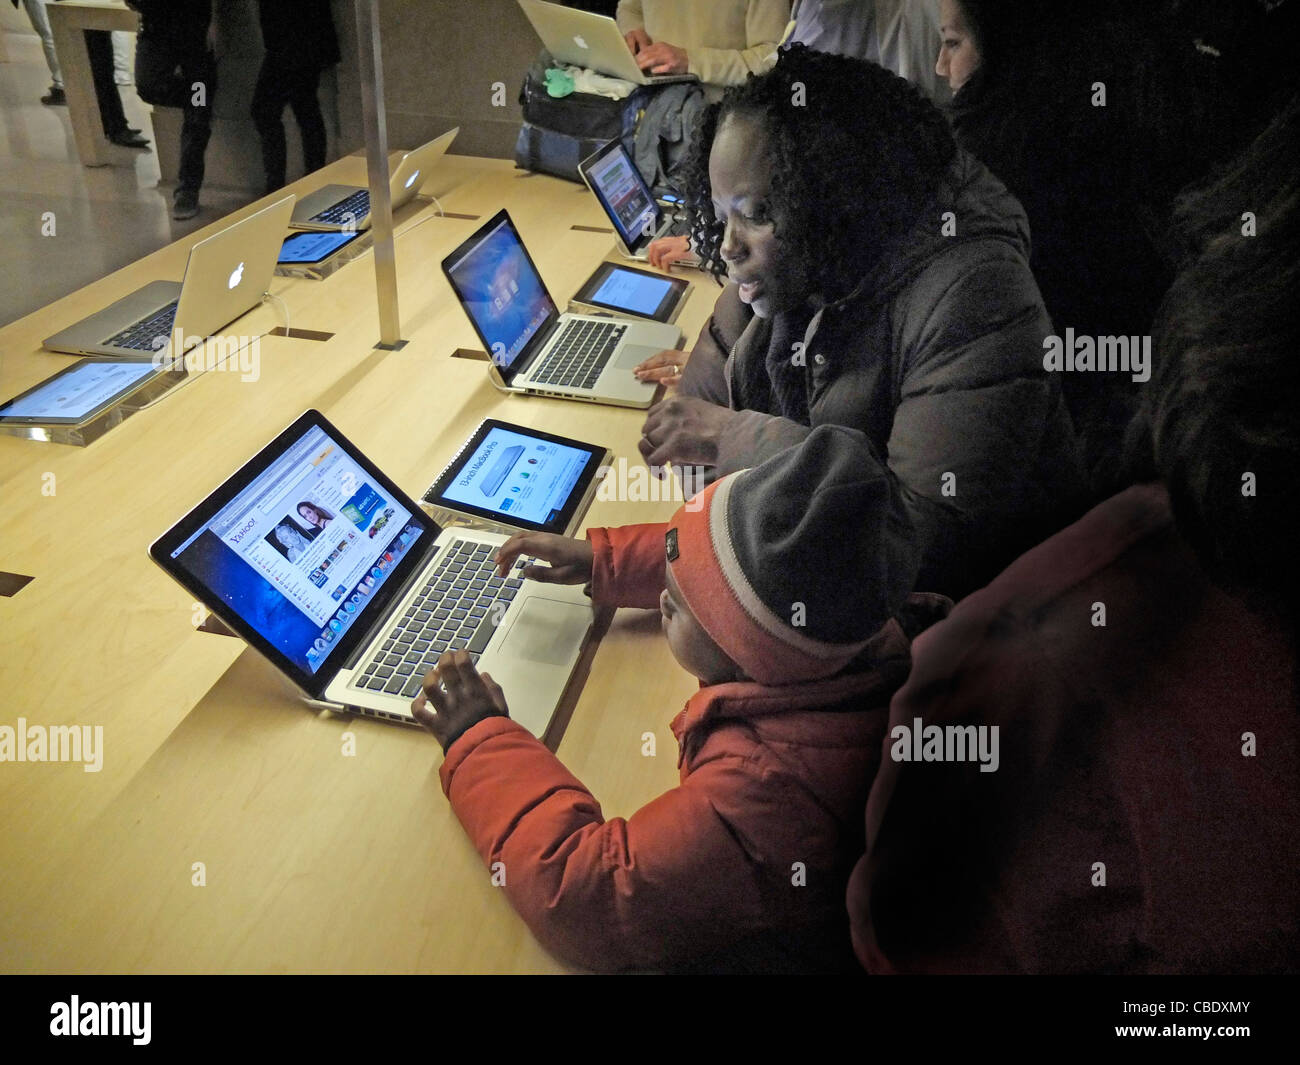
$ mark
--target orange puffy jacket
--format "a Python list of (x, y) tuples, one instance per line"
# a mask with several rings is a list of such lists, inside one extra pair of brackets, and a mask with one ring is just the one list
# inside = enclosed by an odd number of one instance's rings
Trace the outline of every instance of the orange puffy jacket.
[[(535, 935), (552, 953), (578, 966), (599, 970), (820, 971), (857, 968), (850, 946), (844, 896), (849, 871), (864, 849), (863, 809), (881, 754), (889, 697), (907, 671), (908, 640), (892, 619), (873, 640), (866, 670), (810, 684), (778, 688), (735, 682), (700, 689), (671, 723), (679, 744), (680, 784), (627, 818), (604, 819), (598, 801), (539, 740), (506, 717), (480, 721), (453, 744), (439, 772), (445, 794), (485, 863), (504, 862), (506, 894)], [(600, 604), (654, 606), (664, 582), (664, 524), (591, 530), (594, 549), (593, 598)]]

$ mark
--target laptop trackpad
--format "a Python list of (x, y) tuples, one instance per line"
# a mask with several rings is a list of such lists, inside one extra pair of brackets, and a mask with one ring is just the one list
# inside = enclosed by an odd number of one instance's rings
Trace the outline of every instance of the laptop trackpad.
[(652, 356), (666, 349), (658, 347), (631, 344), (624, 346), (614, 364), (617, 368), (630, 370)]
[(507, 634), (500, 651), (501, 655), (511, 660), (566, 666), (573, 661), (575, 647), (580, 643), (591, 623), (591, 608), (576, 604), (551, 600), (535, 596), (529, 598)]

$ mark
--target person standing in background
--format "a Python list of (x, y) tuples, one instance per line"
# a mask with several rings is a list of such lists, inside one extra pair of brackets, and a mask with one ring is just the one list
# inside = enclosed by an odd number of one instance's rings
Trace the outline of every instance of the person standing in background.
[(128, 125), (117, 84), (114, 78), (111, 32), (86, 30), (84, 34), (104, 135), (110, 142), (123, 147), (143, 149), (148, 148), (149, 142), (141, 136), (141, 131)]
[(136, 81), (139, 98), (152, 105), (181, 108), (183, 115), (178, 185), (174, 193), (172, 217), (180, 221), (198, 214), (200, 190), (204, 174), (204, 156), (211, 133), (212, 107), (216, 89), (216, 59), (211, 40), (212, 0), (129, 0), (129, 5), (142, 15), (136, 55)]
[(287, 157), (285, 133), (281, 117), (286, 104), (290, 106), (299, 127), (306, 174), (319, 169), (325, 164), (327, 142), (326, 129), (317, 94), (321, 71), (340, 62), (340, 50), (328, 0), (302, 0), (290, 6), (281, 0), (259, 0), (259, 15), (265, 51), (250, 111), (261, 141), (267, 193), (275, 192), (285, 184)]
[(130, 34), (125, 31), (113, 31), (111, 36), (114, 61), (114, 80), (117, 85), (129, 85), (132, 81), (130, 62)]
[(940, 23), (939, 0), (799, 0), (792, 14), (793, 29), (788, 41), (802, 43), (815, 50), (875, 62), (913, 83), (938, 104), (946, 103), (950, 95), (946, 81), (934, 71), (933, 41), (937, 38)]
[(749, 74), (766, 72), (774, 64), (776, 50), (789, 20), (790, 5), (786, 0), (731, 0), (702, 4), (688, 0), (619, 0), (616, 21), (642, 71), (651, 75), (692, 74), (698, 77), (710, 102), (719, 99), (725, 87), (742, 83)]
[[(53, 37), (45, 7), (46, 0), (23, 0), (23, 6), (34, 30), (40, 38), (46, 61), (51, 75), (52, 83), (49, 93), (41, 98), (42, 103), (48, 105), (62, 105), (66, 104), (62, 75), (54, 44)], [(11, 0), (16, 9), (19, 5), (19, 0)]]

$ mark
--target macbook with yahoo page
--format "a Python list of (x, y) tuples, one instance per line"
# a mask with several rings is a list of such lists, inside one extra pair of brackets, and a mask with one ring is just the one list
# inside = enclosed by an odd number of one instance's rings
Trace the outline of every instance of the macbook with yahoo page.
[(45, 349), (76, 354), (139, 358), (143, 353), (176, 359), (184, 353), (173, 350), (173, 341), (178, 335), (186, 348), (197, 345), (254, 307), (269, 289), (295, 198), (290, 194), (192, 246), (182, 282), (156, 281), (43, 341)]
[(638, 65), (613, 18), (540, 0), (519, 0), (521, 7), (551, 55), (562, 62), (587, 68), (643, 86), (698, 81), (694, 74), (646, 74)]
[(560, 314), (506, 210), (502, 210), (442, 261), (442, 268), (490, 358), (490, 372), (498, 389), (639, 408), (650, 407), (657, 385), (637, 380), (632, 369), (655, 353), (680, 347), (682, 332), (674, 325), (636, 319), (592, 315)]
[[(295, 206), (291, 223), (292, 228), (304, 230), (330, 232), (366, 230), (371, 226), (369, 189), (358, 186), (330, 184), (302, 197)], [(436, 138), (404, 154), (390, 175), (390, 193), (392, 210), (396, 210), (414, 198), (436, 163), (446, 152), (459, 132), (458, 126)]]
[(151, 557), (233, 631), (259, 651), (309, 698), (386, 720), (416, 724), (409, 708), (424, 676), (444, 652), (465, 649), (480, 670), (489, 672), (507, 695), (511, 717), (540, 737), (545, 733), (585, 645), (593, 618), (591, 602), (579, 588), (524, 580), (519, 574), (528, 560), (517, 559), (505, 577), (497, 577), (492, 557), (508, 536), (465, 528), (443, 529), (318, 411), (308, 410), (148, 548)]

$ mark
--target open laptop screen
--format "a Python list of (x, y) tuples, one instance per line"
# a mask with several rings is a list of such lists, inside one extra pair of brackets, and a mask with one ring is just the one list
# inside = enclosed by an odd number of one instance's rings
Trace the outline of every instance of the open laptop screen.
[(612, 222), (616, 226), (625, 245), (634, 250), (645, 237), (654, 235), (660, 226), (661, 212), (650, 190), (620, 141), (614, 140), (582, 163), (583, 171), (593, 192)]
[(530, 342), (548, 322), (558, 317), (558, 311), (533, 264), (508, 214), (502, 210), (443, 262), (443, 268), (460, 301), (491, 357), (504, 374), (513, 372)]
[(283, 435), (153, 546), (154, 558), (213, 607), (220, 606), (260, 638), (255, 644), (300, 679), (315, 677), (327, 663), (336, 670), (397, 588), (417, 553), (438, 530), (425, 515), (413, 513), (400, 493), (353, 451), (327, 422), (313, 423), (303, 419)]

